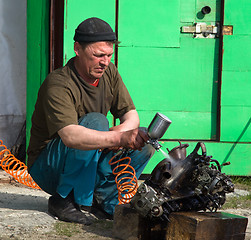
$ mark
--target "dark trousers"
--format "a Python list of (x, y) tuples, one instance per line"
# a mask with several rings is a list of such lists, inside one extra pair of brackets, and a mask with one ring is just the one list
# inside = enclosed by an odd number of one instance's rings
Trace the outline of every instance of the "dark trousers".
[[(113, 214), (115, 206), (118, 204), (118, 193), (115, 181), (115, 177), (112, 172), (112, 168), (108, 163), (114, 154), (113, 152), (106, 153), (95, 150), (91, 150), (85, 151), (66, 147), (59, 136), (58, 138), (51, 140), (43, 150), (31, 168), (30, 173), (35, 182), (46, 192), (52, 195), (56, 193), (60, 194), (64, 199), (73, 189), (75, 202), (81, 205), (92, 206), (93, 194), (98, 202), (101, 204), (106, 212)], [(150, 145), (146, 144), (142, 150), (143, 151), (131, 151), (126, 155), (131, 158), (131, 165), (135, 169), (137, 178), (139, 177), (154, 152), (154, 148)], [(100, 131), (109, 131), (109, 126), (108, 121), (105, 116), (99, 113), (90, 113), (87, 114), (79, 120), (79, 124), (87, 128), (94, 129)]]

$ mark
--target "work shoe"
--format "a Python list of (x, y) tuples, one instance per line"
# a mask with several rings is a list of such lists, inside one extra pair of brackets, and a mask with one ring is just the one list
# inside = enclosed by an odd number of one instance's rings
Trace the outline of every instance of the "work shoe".
[(96, 218), (101, 220), (102, 219), (113, 220), (113, 215), (110, 214), (105, 211), (100, 204), (98, 204), (96, 200), (95, 201), (95, 197), (93, 203), (91, 207), (83, 206), (81, 206), (81, 210), (82, 210), (86, 211), (94, 215)]
[(48, 209), (49, 213), (56, 217), (60, 220), (68, 222), (81, 223), (79, 224), (90, 225), (92, 222), (92, 218), (86, 214), (81, 211), (77, 204), (74, 203), (73, 197), (72, 197), (70, 193), (66, 198), (62, 198), (59, 194), (55, 194), (49, 198), (48, 205)]

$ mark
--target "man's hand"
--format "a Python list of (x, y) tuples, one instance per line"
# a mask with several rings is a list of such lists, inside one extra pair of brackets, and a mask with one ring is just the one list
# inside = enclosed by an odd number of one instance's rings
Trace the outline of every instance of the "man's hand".
[(149, 138), (146, 132), (142, 131), (140, 128), (136, 128), (138, 129), (135, 129), (123, 132), (121, 138), (121, 142), (123, 147), (126, 148), (136, 150), (140, 150), (140, 152)]
[(130, 111), (123, 115), (120, 119), (120, 124), (116, 126), (110, 128), (110, 131), (119, 132), (123, 135), (120, 136), (120, 144), (121, 146), (112, 147), (104, 149), (100, 149), (107, 152), (111, 151), (116, 152), (124, 148), (136, 150), (142, 150), (140, 149), (144, 146), (145, 138), (147, 137), (148, 140), (147, 134), (145, 137), (145, 135), (143, 131), (138, 129), (139, 125), (139, 119), (138, 114), (136, 110), (130, 110)]
[(137, 150), (141, 151), (145, 144), (149, 138), (146, 132), (139, 128), (131, 130), (123, 132), (122, 131), (121, 140), (121, 146), (117, 147), (113, 147), (102, 149), (99, 150), (102, 151), (107, 152), (111, 151), (115, 152), (115, 153), (124, 148), (124, 149), (128, 149)]

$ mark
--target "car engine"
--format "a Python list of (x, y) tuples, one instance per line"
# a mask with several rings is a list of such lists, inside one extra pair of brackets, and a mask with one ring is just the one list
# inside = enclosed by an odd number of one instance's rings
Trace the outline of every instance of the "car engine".
[[(212, 212), (220, 208), (225, 203), (226, 197), (226, 193), (234, 192), (234, 186), (230, 178), (221, 172), (221, 166), (230, 164), (229, 162), (220, 165), (219, 162), (206, 154), (206, 148), (204, 142), (198, 142), (194, 150), (186, 157), (186, 148), (190, 145), (179, 142), (180, 145), (171, 150), (164, 160), (158, 163), (150, 175), (138, 188), (136, 193), (130, 203), (133, 208), (137, 210), (138, 213), (144, 217), (153, 218), (158, 218), (164, 221), (169, 221), (169, 215), (171, 212), (184, 211), (204, 211), (208, 210)], [(201, 148), (201, 154), (198, 153)]]

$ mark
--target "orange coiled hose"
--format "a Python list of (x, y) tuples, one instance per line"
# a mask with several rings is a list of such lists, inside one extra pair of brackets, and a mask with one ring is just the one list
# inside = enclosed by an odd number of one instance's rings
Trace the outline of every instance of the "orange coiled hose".
[(5, 145), (3, 145), (3, 142), (0, 138), (0, 165), (4, 171), (13, 176), (15, 180), (19, 181), (18, 182), (35, 189), (40, 189), (40, 188), (35, 182), (30, 175), (27, 170), (27, 166), (22, 162), (15, 157)]
[[(138, 185), (135, 169), (130, 165), (131, 161), (131, 157), (124, 157), (117, 160), (114, 159), (118, 156), (116, 155), (109, 160), (109, 164), (112, 165), (119, 164), (113, 168), (113, 173), (116, 177), (115, 176), (115, 181), (117, 185), (118, 192), (118, 196), (119, 204), (122, 204), (129, 203), (137, 191)], [(122, 161), (127, 162), (125, 163), (121, 163)]]

